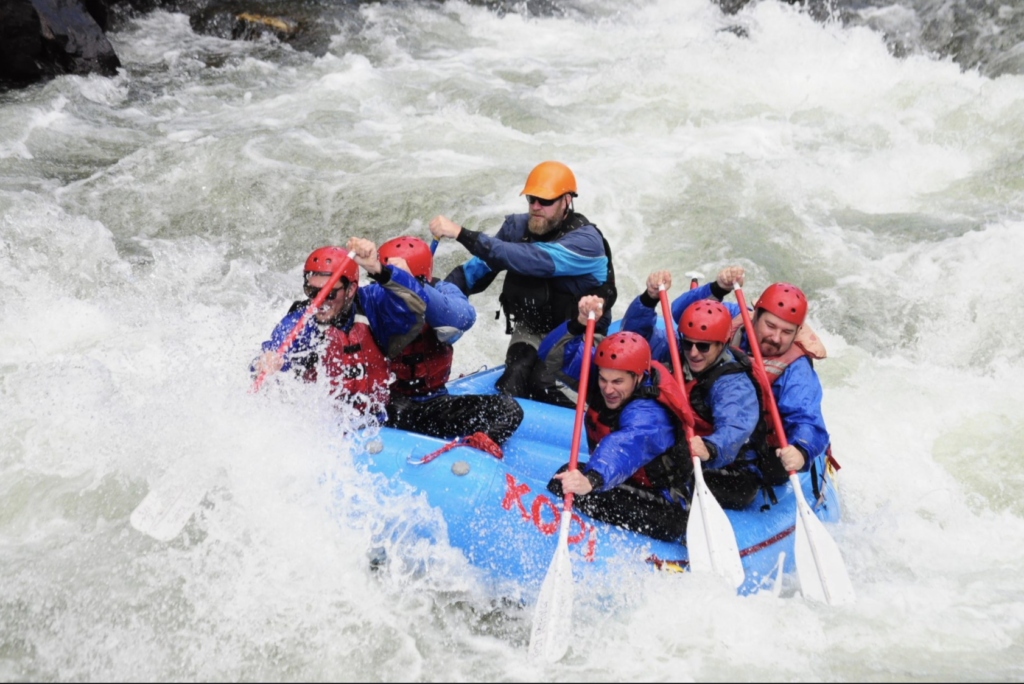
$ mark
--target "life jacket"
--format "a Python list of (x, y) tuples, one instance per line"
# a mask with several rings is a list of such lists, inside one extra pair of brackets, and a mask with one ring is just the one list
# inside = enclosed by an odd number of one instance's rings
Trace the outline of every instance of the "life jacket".
[[(314, 383), (318, 378), (318, 360), (322, 360), (322, 365), (332, 388), (330, 394), (348, 400), (359, 413), (381, 413), (387, 405), (389, 397), (390, 368), (388, 360), (374, 339), (368, 320), (359, 307), (358, 300), (353, 305), (355, 309), (347, 320), (340, 323), (334, 322), (320, 327), (323, 337), (319, 349), (302, 360), (303, 379)], [(300, 302), (293, 306), (293, 311), (298, 305), (306, 306), (309, 302)]]
[[(813, 368), (813, 361), (826, 358), (827, 353), (821, 341), (810, 327), (805, 324), (798, 331), (793, 343), (785, 353), (770, 357), (763, 357), (765, 369), (752, 368), (750, 376), (758, 390), (760, 410), (758, 425), (751, 437), (750, 443), (757, 454), (756, 464), (762, 475), (763, 482), (776, 487), (786, 482), (788, 474), (775, 452), (780, 445), (768, 404), (765, 399), (772, 390), (772, 386), (783, 374), (790, 364), (805, 356)], [(742, 315), (733, 319), (733, 352), (743, 354), (738, 348), (743, 335)], [(748, 345), (755, 342), (748, 340)]]
[(789, 475), (781, 468), (781, 462), (775, 454), (778, 443), (768, 412), (765, 393), (772, 390), (764, 372), (754, 366), (749, 356), (738, 347), (729, 347), (734, 360), (720, 362), (696, 375), (685, 383), (695, 421), (694, 432), (696, 436), (708, 436), (714, 432), (713, 413), (709, 400), (711, 388), (718, 379), (726, 375), (745, 373), (753, 384), (759, 405), (759, 419), (747, 442), (751, 449), (741, 449), (740, 455), (724, 469), (742, 469), (754, 464), (761, 473), (763, 482), (776, 485), (785, 481)]
[(572, 212), (559, 228), (544, 236), (536, 236), (526, 230), (520, 242), (554, 241), (574, 230), (587, 225), (592, 225), (601, 237), (608, 263), (605, 282), (578, 295), (552, 287), (552, 279), (525, 275), (507, 271), (499, 301), (506, 318), (506, 334), (512, 334), (514, 325), (523, 326), (526, 330), (541, 335), (545, 335), (560, 324), (576, 316), (579, 300), (582, 296), (595, 295), (604, 298), (604, 311), (610, 313), (617, 296), (611, 247), (599, 229), (582, 214)]
[(398, 357), (391, 360), (391, 370), (396, 378), (391, 391), (408, 396), (420, 396), (432, 394), (442, 388), (449, 379), (452, 365), (453, 353), (452, 345), (440, 341), (432, 327), (425, 325), (420, 335), (404, 348)]
[(676, 466), (679, 459), (678, 449), (686, 412), (684, 398), (678, 384), (668, 369), (657, 361), (651, 361), (650, 383), (640, 385), (631, 397), (614, 410), (606, 408), (599, 389), (588, 391), (588, 408), (584, 422), (589, 446), (591, 453), (605, 436), (618, 429), (622, 411), (632, 401), (639, 399), (653, 399), (664, 407), (672, 420), (676, 433), (676, 445), (631, 475), (630, 480), (641, 487), (654, 489), (671, 488), (677, 484), (673, 475), (681, 471)]
[[(814, 360), (826, 359), (827, 353), (821, 341), (811, 327), (804, 323), (798, 330), (793, 343), (785, 353), (777, 356), (763, 356), (766, 371), (772, 384), (783, 374), (788, 366), (805, 355), (813, 367)], [(739, 348), (743, 339), (744, 329), (742, 315), (734, 318), (732, 322), (732, 346)]]

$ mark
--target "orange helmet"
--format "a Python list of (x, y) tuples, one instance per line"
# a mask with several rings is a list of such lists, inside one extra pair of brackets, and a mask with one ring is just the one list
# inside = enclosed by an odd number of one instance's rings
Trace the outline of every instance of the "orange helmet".
[(577, 196), (577, 187), (575, 178), (571, 170), (564, 164), (554, 161), (545, 161), (538, 165), (530, 172), (521, 195), (530, 195), (544, 199), (556, 199), (569, 192), (573, 197)]
[(358, 266), (353, 259), (348, 259), (348, 252), (340, 247), (322, 247), (312, 252), (306, 260), (304, 268), (304, 277), (307, 282), (310, 275), (316, 275), (331, 276), (340, 262), (347, 261), (343, 266), (342, 278), (350, 282), (358, 282)]
[(419, 238), (407, 236), (402, 236), (387, 241), (379, 247), (378, 254), (381, 264), (385, 265), (389, 258), (399, 257), (405, 259), (413, 276), (419, 278), (423, 278), (429, 283), (432, 278), (432, 256), (429, 246)]
[(698, 341), (717, 342), (725, 344), (729, 339), (731, 330), (732, 316), (724, 305), (716, 301), (706, 299), (691, 304), (683, 313), (679, 320), (678, 330), (680, 334), (693, 340)]
[(594, 363), (600, 368), (628, 371), (640, 376), (649, 371), (651, 360), (651, 352), (647, 341), (641, 336), (632, 332), (619, 332), (606, 337), (597, 347), (594, 358)]
[(783, 320), (800, 327), (805, 319), (807, 308), (807, 301), (805, 296), (799, 288), (787, 283), (776, 283), (769, 286), (762, 294), (755, 305), (755, 309), (762, 309), (777, 316)]

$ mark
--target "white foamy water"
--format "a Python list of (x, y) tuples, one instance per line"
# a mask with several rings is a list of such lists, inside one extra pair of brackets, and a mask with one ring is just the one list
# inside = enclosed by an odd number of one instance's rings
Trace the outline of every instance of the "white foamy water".
[[(185, 17), (157, 12), (113, 37), (126, 69), (117, 79), (67, 78), (0, 98), (0, 679), (547, 680), (1020, 679), (1024, 674), (1024, 465), (1022, 255), (1024, 251), (1024, 76), (990, 78), (923, 54), (897, 60), (872, 30), (817, 23), (789, 7), (766, 1), (729, 18), (702, 0), (604, 2), (558, 17), (525, 18), (461, 4), (363, 7), (361, 27), (341, 27), (329, 53), (320, 59), (270, 42), (233, 43), (193, 34)], [(490, 597), (452, 549), (415, 543), (416, 525), (442, 525), (415, 493), (385, 493), (353, 468), (343, 430), (317, 387), (274, 388), (249, 396), (248, 362), (299, 290), (301, 262), (312, 248), (364, 234), (381, 242), (444, 213), (470, 228), (496, 230), (504, 214), (522, 210), (521, 183), (533, 164), (552, 157), (570, 164), (580, 183), (577, 208), (601, 226), (616, 252), (622, 313), (651, 269), (713, 273), (733, 262), (748, 268), (748, 294), (782, 278), (802, 285), (812, 301), (811, 320), (831, 354), (819, 366), (844, 503), (844, 521), (831, 529), (847, 560), (859, 602), (839, 609), (806, 603), (789, 584), (781, 597), (738, 597), (700, 578), (645, 574), (578, 590), (574, 647), (562, 663), (543, 667), (526, 660), (530, 612)], [(130, 512), (162, 478), (182, 473), (209, 482), (209, 494), (183, 535), (167, 545), (140, 535), (127, 524)], [(479, 323), (456, 347), (457, 372), (499, 363), (505, 344), (494, 289), (475, 299)], [(379, 531), (405, 527), (410, 534), (386, 551), (401, 561), (370, 571)], [(461, 246), (444, 244), (435, 271), (445, 273), (466, 258)], [(330, 481), (350, 494), (348, 504), (331, 500)]]

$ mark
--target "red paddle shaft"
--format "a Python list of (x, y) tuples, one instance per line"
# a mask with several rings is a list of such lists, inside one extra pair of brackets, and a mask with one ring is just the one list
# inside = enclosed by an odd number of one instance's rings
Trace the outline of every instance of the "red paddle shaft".
[[(745, 330), (748, 338), (748, 343), (754, 356), (757, 368), (764, 374), (765, 368), (763, 359), (750, 317), (742, 289), (738, 284), (733, 287), (740, 308)], [(768, 405), (777, 437), (781, 448), (786, 448), (788, 443), (774, 396), (771, 391), (766, 391), (765, 401)], [(791, 476), (796, 471), (788, 471)]]
[[(584, 411), (590, 374), (591, 356), (596, 320), (595, 316), (592, 311), (588, 316), (584, 344), (584, 349), (577, 401), (574, 430), (569, 465), (569, 471), (576, 470), (581, 439), (581, 430), (583, 423)], [(564, 497), (563, 511), (571, 511), (574, 496), (572, 492), (567, 492)]]
[(671, 309), (668, 299), (667, 291), (662, 287), (659, 292), (663, 315), (665, 322), (666, 334), (675, 376), (680, 388), (683, 399), (683, 407), (685, 422), (684, 427), (688, 443), (694, 436), (694, 419), (685, 386), (684, 373), (676, 340), (676, 329), (672, 318)]

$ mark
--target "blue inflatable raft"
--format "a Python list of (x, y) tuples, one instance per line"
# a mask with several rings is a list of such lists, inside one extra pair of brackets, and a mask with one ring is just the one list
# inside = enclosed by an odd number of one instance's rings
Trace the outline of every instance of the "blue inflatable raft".
[[(556, 547), (561, 501), (549, 493), (545, 486), (555, 471), (569, 460), (575, 414), (573, 410), (520, 399), (525, 415), (522, 425), (505, 444), (503, 461), (471, 447), (459, 446), (420, 466), (409, 463), (439, 449), (446, 441), (388, 428), (382, 429), (360, 457), (367, 469), (424, 493), (430, 505), (440, 510), (447, 527), (447, 543), (462, 552), (485, 580), (495, 587), (517, 586), (520, 597), (529, 598), (539, 590)], [(577, 580), (615, 568), (683, 570), (688, 565), (687, 549), (682, 544), (659, 541), (575, 513), (568, 542)], [(760, 496), (749, 509), (727, 512), (736, 534), (747, 577), (739, 592), (749, 594), (772, 584), (781, 554), (785, 551), (784, 572), (793, 571), (793, 540), (796, 504), (789, 484), (774, 489), (778, 501), (765, 511)], [(810, 472), (799, 475), (806, 498), (822, 521), (838, 521), (841, 508), (826, 459), (820, 456), (813, 470), (819, 480), (815, 488)], [(492, 394), (502, 368), (481, 371), (448, 383), (453, 394)], [(581, 462), (586, 460), (586, 438), (582, 438)]]

